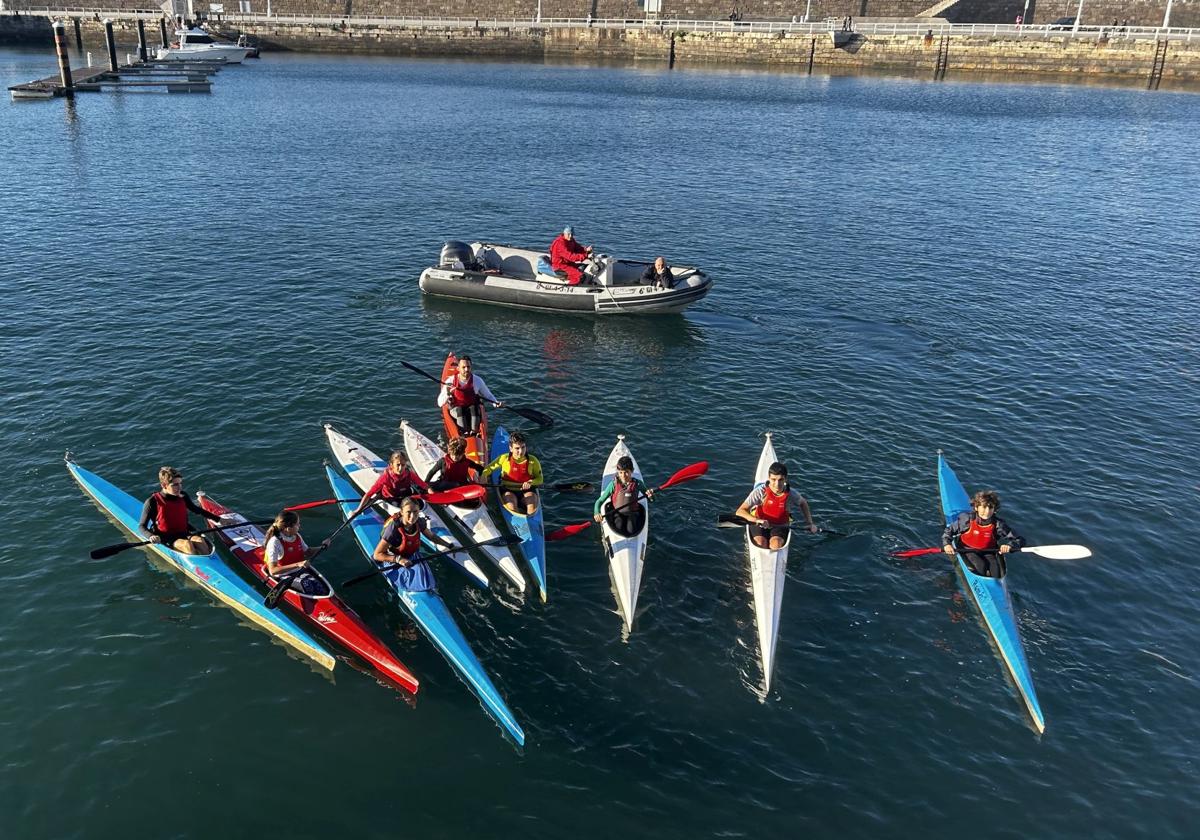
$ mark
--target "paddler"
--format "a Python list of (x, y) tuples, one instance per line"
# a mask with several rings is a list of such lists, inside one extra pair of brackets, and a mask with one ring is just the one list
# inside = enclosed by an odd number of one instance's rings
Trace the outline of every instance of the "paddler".
[(435, 582), (428, 564), (420, 555), (422, 537), (446, 548), (454, 548), (453, 544), (436, 535), (429, 529), (427, 520), (420, 516), (418, 502), (410, 497), (401, 503), (399, 512), (388, 519), (382, 531), (380, 540), (373, 554), (373, 560), (382, 565), (394, 565), (398, 566), (384, 573), (399, 589), (410, 591), (424, 591), (434, 587)]
[(1003, 578), (1006, 573), (1006, 565), (1002, 555), (1025, 544), (1024, 540), (1011, 529), (1004, 520), (995, 515), (1000, 508), (1000, 498), (994, 490), (977, 491), (971, 499), (972, 511), (963, 511), (943, 532), (943, 551), (949, 555), (960, 554), (974, 573), (986, 577)]
[(494, 472), (499, 470), (501, 477), (501, 491), (504, 504), (510, 511), (518, 512), (518, 500), (527, 515), (533, 515), (537, 511), (538, 497), (537, 488), (543, 485), (542, 469), (538, 458), (528, 453), (527, 439), (522, 432), (512, 432), (509, 441), (509, 452), (499, 456), (483, 469), (482, 477), (485, 481)]
[(609, 514), (611, 527), (620, 534), (627, 537), (635, 536), (641, 531), (644, 520), (645, 513), (641, 505), (637, 503), (641, 494), (650, 499), (654, 499), (654, 491), (633, 475), (633, 459), (629, 456), (622, 456), (617, 460), (615, 476), (605, 486), (594, 506), (594, 520), (599, 523)]
[(479, 434), (482, 418), (480, 410), (480, 399), (487, 400), (496, 408), (502, 407), (503, 403), (496, 398), (482, 378), (472, 372), (472, 363), (469, 356), (464, 355), (457, 360), (457, 372), (446, 378), (437, 401), (439, 407), (449, 405), (449, 411), (462, 435), (471, 436)]
[(404, 499), (428, 490), (428, 484), (410, 467), (405, 451), (395, 450), (389, 455), (389, 463), (363, 497), (355, 511), (348, 518), (352, 520), (377, 501), (399, 505)]
[(295, 573), (288, 588), (302, 594), (317, 597), (328, 595), (330, 590), (323, 579), (306, 568), (310, 558), (330, 544), (329, 538), (322, 542), (319, 548), (309, 548), (300, 533), (300, 517), (295, 511), (283, 510), (277, 516), (266, 532), (264, 544), (264, 561), (271, 577), (277, 581), (282, 574)]
[(139, 523), (140, 530), (154, 543), (160, 543), (183, 554), (196, 555), (205, 555), (212, 552), (212, 547), (202, 535), (194, 533), (188, 519), (189, 510), (200, 515), (215, 525), (221, 524), (221, 519), (200, 507), (183, 489), (183, 475), (177, 468), (163, 465), (158, 474), (160, 489), (146, 500)]
[(473, 483), (472, 470), (476, 475), (483, 471), (482, 465), (466, 457), (466, 440), (460, 437), (449, 441), (445, 455), (439, 459), (426, 475), (425, 480), (433, 490), (442, 491)]
[(755, 487), (736, 512), (737, 516), (747, 521), (751, 538), (757, 546), (774, 550), (782, 548), (786, 542), (792, 519), (788, 506), (793, 504), (799, 508), (804, 516), (808, 530), (816, 534), (819, 530), (813, 520), (808, 502), (800, 492), (790, 487), (787, 468), (782, 462), (774, 462), (768, 469), (768, 479), (766, 483)]

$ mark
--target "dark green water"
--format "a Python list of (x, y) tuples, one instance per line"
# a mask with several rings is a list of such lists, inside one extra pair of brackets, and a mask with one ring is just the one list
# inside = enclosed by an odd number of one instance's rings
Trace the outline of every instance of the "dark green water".
[[(0, 576), (0, 822), (9, 837), (407, 836), (856, 837), (1186, 837), (1197, 816), (1197, 594), (1186, 522), (1198, 492), (1196, 243), (1200, 98), (1138, 91), (777, 75), (272, 56), (219, 74), (212, 96), (89, 95), (76, 102), (1, 104), (0, 309)], [(544, 409), (559, 421), (533, 441), (553, 481), (597, 478), (616, 433), (624, 433), (652, 483), (695, 459), (713, 463), (708, 477), (665, 495), (657, 507), (634, 633), (624, 637), (599, 546), (586, 536), (551, 546), (548, 605), (473, 591), (447, 571), (441, 591), (529, 736), (523, 754), (510, 745), (429, 643), (414, 638), (384, 585), (356, 586), (346, 597), (423, 681), (415, 706), (342, 662), (329, 679), (136, 550), (93, 563), (86, 552), (120, 536), (66, 476), (62, 452), (142, 497), (161, 463), (182, 467), (190, 484), (253, 516), (324, 496), (322, 420), (383, 451), (399, 443), (400, 418), (435, 432), (434, 389), (398, 362), (435, 368), (447, 349), (470, 352), (498, 396)], [(710, 298), (683, 317), (649, 320), (559, 318), (421, 300), (415, 278), (451, 237), (546, 245), (564, 222), (607, 252), (699, 263), (718, 280)], [(936, 542), (940, 526), (934, 458), (941, 446), (969, 488), (996, 487), (1009, 520), (1034, 543), (1088, 543), (1090, 561), (1013, 560), (1009, 580), (1048, 731), (1035, 736), (970, 605), (943, 559), (892, 560), (890, 550)], [(712, 527), (746, 493), (765, 429), (822, 522), (849, 535), (794, 540), (772, 691), (762, 699), (746, 560), (738, 532)], [(10, 85), (52, 72), (48, 55), (0, 50), (0, 78)], [(340, 540), (322, 562), (335, 581), (366, 569), (351, 539)], [(587, 518), (590, 497), (546, 497), (551, 527)], [(306, 515), (310, 539), (335, 528), (335, 513)]]

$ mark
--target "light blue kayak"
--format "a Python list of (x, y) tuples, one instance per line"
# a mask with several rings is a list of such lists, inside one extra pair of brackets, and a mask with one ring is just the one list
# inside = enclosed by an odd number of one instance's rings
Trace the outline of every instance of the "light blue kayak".
[[(422, 631), (439, 650), (478, 696), (484, 706), (519, 745), (523, 746), (525, 737), (522, 729), (486, 673), (436, 590), (413, 592), (396, 589), (401, 603)], [(383, 521), (377, 513), (370, 509), (354, 520), (350, 527), (366, 555), (371, 558), (381, 538)], [(361, 497), (350, 482), (327, 465), (326, 472), (335, 497), (342, 501), (339, 506), (344, 518), (354, 511)]]
[[(960, 555), (956, 555), (959, 569), (993, 639), (1011, 675), (1039, 733), (1044, 731), (1045, 725), (1022, 644), (1005, 578), (997, 579), (974, 574)], [(947, 525), (953, 522), (959, 514), (971, 510), (969, 496), (939, 450), (938, 457), (938, 475), (941, 504)]]
[[(534, 574), (542, 601), (546, 602), (548, 597), (547, 590), (546, 555), (542, 504), (539, 493), (537, 510), (531, 515), (515, 512), (504, 506), (502, 496), (499, 505), (505, 521), (512, 533), (521, 539), (521, 550)], [(496, 457), (509, 451), (509, 434), (502, 424), (495, 431), (490, 452)], [(499, 471), (492, 473), (492, 481), (498, 487), (501, 480)], [(498, 498), (500, 492), (497, 488)]]
[[(180, 553), (160, 544), (148, 546), (207, 592), (236, 611), (247, 620), (269, 632), (282, 641), (327, 669), (333, 669), (336, 661), (318, 642), (281, 612), (267, 609), (263, 603), (263, 595), (226, 565), (217, 554), (215, 546), (210, 554), (192, 555)], [(66, 465), (72, 476), (94, 501), (137, 541), (145, 539), (138, 528), (144, 504), (99, 476), (79, 466), (68, 457)]]

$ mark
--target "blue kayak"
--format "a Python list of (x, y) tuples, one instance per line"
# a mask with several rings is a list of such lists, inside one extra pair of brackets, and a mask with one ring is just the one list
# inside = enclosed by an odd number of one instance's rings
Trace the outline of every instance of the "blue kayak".
[[(1008, 669), (1039, 733), (1044, 732), (1045, 722), (1034, 688), (1030, 671), (1022, 644), (1005, 578), (997, 579), (974, 574), (960, 555), (956, 555), (958, 568)], [(939, 450), (938, 457), (938, 475), (941, 504), (947, 525), (953, 522), (960, 513), (972, 511), (969, 496)]]
[[(478, 696), (484, 706), (520, 746), (524, 746), (525, 737), (522, 729), (489, 678), (436, 590), (413, 592), (396, 589), (401, 603), (422, 631), (439, 650)], [(351, 527), (362, 549), (370, 559), (381, 538), (383, 521), (374, 510), (369, 509), (354, 520)], [(361, 497), (350, 482), (327, 465), (326, 472), (335, 497), (342, 501), (339, 506), (344, 518), (355, 510)]]
[[(521, 550), (534, 574), (542, 601), (547, 602), (546, 550), (545, 546), (543, 514), (539, 493), (537, 510), (531, 515), (512, 511), (504, 505), (499, 489), (497, 489), (502, 515), (511, 532), (521, 540)], [(509, 451), (509, 434), (502, 424), (496, 429), (490, 452), (496, 457)], [(492, 481), (498, 487), (502, 478), (499, 471), (492, 473)]]
[[(267, 609), (263, 603), (263, 595), (229, 568), (216, 552), (215, 544), (210, 554), (200, 555), (183, 554), (161, 544), (150, 544), (150, 548), (211, 595), (235, 610), (243, 617), (327, 669), (333, 669), (336, 661), (318, 642), (281, 612)], [(138, 527), (144, 504), (99, 476), (79, 466), (68, 457), (66, 465), (72, 476), (86, 493), (127, 532), (137, 541), (145, 539)]]

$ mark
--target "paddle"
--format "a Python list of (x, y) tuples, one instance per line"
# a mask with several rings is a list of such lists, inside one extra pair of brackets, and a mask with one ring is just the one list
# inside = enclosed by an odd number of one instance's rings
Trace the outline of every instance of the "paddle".
[[(596, 488), (593, 483), (585, 481), (576, 481), (574, 482), (566, 482), (543, 486), (535, 489), (546, 490), (551, 490), (557, 492), (591, 492)], [(486, 487), (494, 487), (497, 485), (480, 483), (479, 486)]]
[[(413, 494), (413, 498), (422, 499), (431, 504), (442, 505), (458, 504), (467, 501), (472, 501), (480, 499), (486, 496), (486, 491), (473, 484), (469, 484), (439, 492), (433, 491), (422, 494)], [(286, 507), (284, 510), (295, 511), (338, 503), (357, 503), (361, 499), (326, 499)]]
[[(656, 492), (665, 490), (676, 485), (704, 476), (708, 469), (708, 463), (703, 461), (686, 466), (672, 475), (669, 479), (656, 489)], [(560, 541), (586, 530), (594, 524), (594, 518), (586, 521), (562, 527), (545, 535), (545, 541)], [(633, 506), (645, 498), (647, 494), (639, 494), (634, 500), (623, 505), (619, 509), (625, 509)]]
[[(144, 540), (137, 542), (125, 542), (95, 549), (90, 552), (91, 559), (104, 559), (131, 548), (152, 544), (153, 540)], [(268, 525), (274, 520), (263, 520), (251, 522), (246, 521), (214, 527), (193, 532), (192, 534), (200, 535), (249, 525)]]
[[(469, 549), (497, 545), (511, 546), (521, 543), (521, 538), (511, 535), (507, 535), (476, 543), (469, 543), (431, 554), (421, 556), (422, 562), (439, 557), (452, 554)], [(342, 582), (341, 587), (348, 587), (401, 566), (398, 562), (393, 564), (380, 565), (371, 571)]]
[[(1067, 560), (1083, 559), (1091, 556), (1092, 552), (1086, 547), (1081, 545), (1067, 544), (1061, 545), (1027, 546), (1017, 549), (1013, 549), (1010, 553), (1031, 553), (1048, 559)], [(892, 557), (907, 558), (943, 553), (944, 549), (940, 547), (925, 548), (890, 552)]]
[[(717, 526), (724, 528), (743, 528), (749, 524), (753, 524), (735, 514), (718, 514), (717, 521)], [(818, 533), (828, 534), (834, 536), (846, 536), (841, 532), (818, 526)], [(808, 531), (806, 525), (804, 530)]]
[[(553, 419), (542, 412), (526, 406), (519, 406), (501, 405), (500, 408), (506, 409), (535, 423), (547, 430), (553, 426)], [(443, 381), (423, 370), (405, 361), (400, 361), (403, 366), (422, 376), (440, 385), (445, 385)]]

